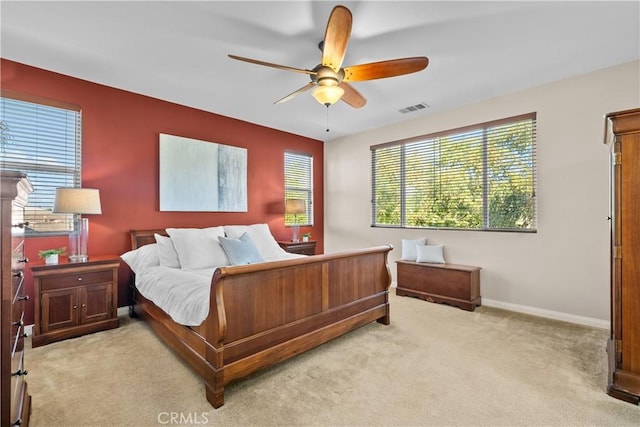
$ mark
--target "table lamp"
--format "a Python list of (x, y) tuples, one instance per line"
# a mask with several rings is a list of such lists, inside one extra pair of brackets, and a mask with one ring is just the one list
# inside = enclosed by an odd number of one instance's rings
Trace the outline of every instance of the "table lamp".
[(300, 214), (306, 213), (306, 207), (305, 200), (301, 199), (285, 199), (285, 214), (294, 214), (294, 224), (292, 227), (293, 231), (292, 242), (299, 242), (299, 226), (297, 220), (297, 215)]
[[(53, 212), (57, 213), (88, 214), (102, 214), (100, 201), (99, 190), (87, 188), (57, 188), (56, 192)], [(89, 230), (88, 219), (78, 216), (74, 223), (74, 230), (69, 233), (69, 262), (84, 262), (88, 261), (87, 245)]]

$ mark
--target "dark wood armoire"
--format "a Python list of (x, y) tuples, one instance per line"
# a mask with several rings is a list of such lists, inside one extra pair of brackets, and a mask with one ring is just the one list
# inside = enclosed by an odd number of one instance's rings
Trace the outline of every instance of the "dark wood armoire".
[(640, 108), (608, 114), (606, 118), (606, 141), (611, 147), (611, 316), (611, 333), (607, 347), (609, 366), (608, 395), (636, 404), (640, 402)]

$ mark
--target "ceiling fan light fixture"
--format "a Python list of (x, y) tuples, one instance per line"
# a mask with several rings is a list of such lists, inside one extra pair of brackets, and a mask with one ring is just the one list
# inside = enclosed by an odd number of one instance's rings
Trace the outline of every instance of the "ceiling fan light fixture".
[(312, 96), (320, 103), (324, 105), (331, 105), (337, 102), (342, 97), (344, 93), (344, 89), (338, 86), (318, 86), (312, 90)]

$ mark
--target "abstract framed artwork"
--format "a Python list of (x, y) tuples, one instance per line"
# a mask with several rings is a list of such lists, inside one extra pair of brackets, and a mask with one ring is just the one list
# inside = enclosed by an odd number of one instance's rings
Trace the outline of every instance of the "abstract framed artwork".
[(159, 199), (160, 211), (221, 212), (244, 212), (248, 211), (247, 200), (247, 150), (243, 148), (160, 133), (159, 140)]

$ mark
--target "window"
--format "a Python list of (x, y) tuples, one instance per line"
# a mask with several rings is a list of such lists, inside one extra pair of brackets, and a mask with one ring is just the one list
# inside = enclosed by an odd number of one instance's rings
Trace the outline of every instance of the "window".
[(305, 207), (306, 213), (297, 215), (289, 214), (285, 214), (285, 225), (313, 225), (313, 212), (312, 208), (313, 202), (313, 171), (312, 169), (313, 159), (311, 155), (297, 153), (286, 151), (284, 155), (285, 196), (285, 199), (301, 199), (305, 201)]
[(371, 147), (372, 173), (372, 225), (380, 227), (410, 227), (516, 231), (535, 231), (536, 223), (535, 211), (536, 181), (535, 175), (536, 149), (536, 113), (515, 117)]
[(56, 214), (52, 212), (56, 187), (80, 187), (80, 177), (81, 120), (79, 108), (50, 103), (37, 102), (3, 92), (0, 101), (1, 147), (0, 154), (0, 168), (20, 171), (26, 173), (34, 188), (25, 211), (25, 221), (30, 222), (26, 233), (63, 233), (73, 229), (73, 214)]

